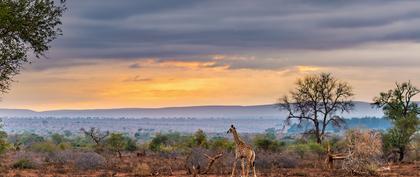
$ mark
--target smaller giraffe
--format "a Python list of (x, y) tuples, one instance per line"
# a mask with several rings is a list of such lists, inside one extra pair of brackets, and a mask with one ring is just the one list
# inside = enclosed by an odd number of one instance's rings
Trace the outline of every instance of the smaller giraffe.
[[(250, 165), (253, 169), (253, 176), (256, 177), (255, 162), (255, 152), (252, 147), (248, 144), (247, 144), (241, 139), (234, 126), (235, 125), (231, 125), (230, 129), (226, 132), (228, 133), (232, 133), (234, 138), (235, 144), (235, 159), (233, 164), (232, 173), (231, 177), (235, 177), (235, 172), (237, 160), (241, 159), (242, 175), (242, 176), (247, 177), (248, 177)], [(247, 161), (246, 166), (246, 170), (245, 167), (245, 160)]]

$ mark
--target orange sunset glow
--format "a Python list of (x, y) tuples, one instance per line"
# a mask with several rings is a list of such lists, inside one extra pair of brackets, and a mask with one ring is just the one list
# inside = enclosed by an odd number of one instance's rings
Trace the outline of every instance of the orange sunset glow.
[[(156, 107), (202, 105), (247, 105), (276, 103), (277, 98), (291, 90), (296, 79), (307, 74), (321, 72), (331, 72), (335, 74), (341, 79), (348, 80), (354, 87), (357, 94), (356, 99), (370, 101), (371, 94), (382, 90), (382, 88), (392, 86), (393, 82), (398, 79), (399, 75), (389, 75), (388, 68), (395, 68), (391, 66), (383, 68), (373, 68), (356, 66), (352, 67), (346, 66), (316, 66), (300, 65), (283, 67), (276, 69), (232, 69), (227, 65), (218, 65), (217, 61), (221, 61), (221, 56), (215, 56), (214, 62), (182, 61), (158, 61), (154, 59), (145, 59), (125, 61), (109, 60), (97, 62), (93, 60), (94, 64), (64, 68), (48, 69), (40, 71), (30, 68), (35, 68), (39, 65), (50, 62), (52, 59), (39, 60), (17, 77), (19, 81), (13, 84), (13, 90), (5, 96), (0, 106), (12, 108), (17, 107), (39, 110), (62, 109), (116, 108), (125, 107)], [(343, 51), (333, 51), (339, 57), (341, 53), (354, 52), (355, 56), (364, 57), (374, 55), (366, 52), (370, 48), (386, 51), (397, 46), (392, 45), (382, 46), (377, 45)], [(408, 77), (412, 74), (420, 72), (414, 68), (406, 68), (403, 77)], [(389, 55), (405, 56), (404, 51), (389, 52)], [(243, 57), (242, 61), (257, 60), (252, 57)], [(418, 44), (400, 44), (409, 48)], [(326, 54), (315, 52), (313, 56)], [(399, 72), (398, 67), (393, 72)], [(369, 75), (364, 74), (368, 69)], [(308, 57), (304, 55), (298, 57)]]
[[(401, 6), (409, 6), (409, 3), (397, 3), (393, 6), (383, 5), (382, 9), (388, 9), (388, 16), (394, 16), (395, 21), (385, 21), (378, 26), (340, 22), (340, 18), (360, 18), (351, 14), (352, 8), (345, 7), (333, 8), (328, 11), (318, 11), (332, 7), (315, 6), (313, 11), (296, 11), (287, 15), (270, 11), (257, 8), (236, 8), (232, 11), (219, 6), (216, 2), (206, 3), (208, 7), (196, 6), (189, 8), (176, 6), (161, 9), (158, 3), (155, 7), (162, 12), (141, 11), (126, 4), (114, 7), (112, 2), (103, 3), (103, 8), (94, 8), (96, 3), (81, 1), (71, 1), (66, 4), (70, 10), (63, 17), (63, 35), (51, 44), (51, 50), (41, 59), (31, 58), (32, 63), (25, 65), (21, 73), (15, 77), (10, 91), (2, 96), (0, 108), (23, 108), (37, 110), (142, 107), (155, 107), (209, 105), (251, 105), (275, 103), (279, 97), (289, 92), (297, 79), (307, 74), (325, 72), (333, 73), (337, 78), (350, 82), (356, 92), (354, 100), (371, 101), (374, 95), (393, 85), (395, 81), (410, 80), (415, 83), (420, 82), (418, 66), (420, 66), (420, 43), (412, 38), (406, 39), (400, 32), (405, 30), (409, 34), (412, 25), (419, 22), (415, 19), (404, 19), (403, 15), (417, 9), (415, 7), (403, 12)], [(379, 16), (371, 15), (366, 7), (355, 5), (365, 17), (381, 20)], [(120, 14), (107, 14), (106, 9), (123, 9)], [(247, 15), (248, 11), (254, 13), (254, 17)], [(193, 18), (186, 14), (197, 14)], [(225, 6), (235, 6), (233, 2)]]

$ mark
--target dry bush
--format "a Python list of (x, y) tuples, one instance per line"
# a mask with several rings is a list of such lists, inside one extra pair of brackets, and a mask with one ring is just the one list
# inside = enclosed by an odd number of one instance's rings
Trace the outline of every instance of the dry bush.
[(72, 151), (68, 150), (65, 151), (58, 151), (53, 153), (49, 153), (46, 158), (46, 161), (52, 163), (62, 165), (74, 163), (75, 158), (76, 160), (77, 152)]
[(235, 156), (233, 152), (225, 151), (223, 156), (215, 162), (213, 166), (212, 173), (214, 173), (218, 175), (223, 175), (230, 174), (232, 169), (232, 165), (235, 159)]
[[(257, 172), (270, 173), (274, 170), (281, 168), (294, 168), (300, 166), (299, 158), (295, 153), (289, 152), (278, 153), (274, 152), (264, 151), (256, 151), (256, 157), (255, 164)], [(221, 175), (225, 175), (230, 174), (232, 170), (232, 166), (235, 159), (234, 153), (230, 152), (224, 152), (224, 155), (214, 163), (211, 172), (213, 174)], [(237, 168), (237, 171), (240, 171), (240, 161), (238, 160), (236, 168)]]
[(105, 158), (98, 154), (94, 152), (81, 152), (76, 156), (75, 163), (75, 167), (78, 169), (85, 170), (102, 168), (106, 165), (106, 161)]
[(140, 162), (147, 163), (150, 167), (153, 175), (166, 175), (168, 176), (172, 175), (173, 171), (185, 170), (185, 155), (177, 154), (170, 153), (170, 154), (165, 155), (161, 153), (150, 153), (147, 157), (149, 158), (140, 158)]
[(420, 133), (415, 133), (417, 134), (414, 134), (410, 143), (408, 147), (407, 157), (407, 161), (420, 161)]
[(378, 168), (381, 163), (380, 157), (382, 156), (382, 139), (379, 132), (375, 132), (371, 131), (354, 129), (347, 131), (345, 140), (346, 142), (348, 156), (344, 159), (343, 164), (343, 169), (349, 173), (353, 174), (362, 175), (375, 175)]
[(188, 174), (197, 174), (203, 174), (214, 173), (214, 166), (216, 162), (220, 160), (221, 157), (223, 157), (223, 153), (219, 153), (215, 151), (199, 147), (195, 148), (193, 148), (189, 154), (186, 159), (186, 167)]
[(200, 173), (200, 171), (203, 171), (207, 163), (207, 159), (203, 156), (204, 153), (208, 153), (208, 150), (203, 148), (193, 148), (190, 153), (190, 154), (187, 155), (186, 162), (186, 167), (188, 174), (192, 174), (195, 172)]
[(150, 166), (146, 163), (141, 163), (137, 165), (133, 170), (134, 175), (137, 176), (148, 176), (152, 174), (152, 172)]
[(13, 162), (13, 165), (11, 166), (15, 166), (15, 165), (19, 166), (19, 162), (20, 163), (24, 165), (29, 165), (33, 167), (31, 168), (37, 168), (41, 166), (43, 164), (44, 158), (43, 154), (29, 151), (21, 151), (14, 154), (13, 154), (11, 158)]
[(269, 173), (271, 171), (280, 168), (294, 168), (298, 166), (299, 164), (298, 157), (296, 154), (289, 152), (278, 153), (268, 152), (257, 152), (256, 156), (255, 165), (258, 171), (265, 172)]
[(12, 168), (17, 169), (33, 169), (37, 168), (37, 165), (30, 159), (22, 158), (24, 159), (20, 159), (16, 161), (12, 164)]

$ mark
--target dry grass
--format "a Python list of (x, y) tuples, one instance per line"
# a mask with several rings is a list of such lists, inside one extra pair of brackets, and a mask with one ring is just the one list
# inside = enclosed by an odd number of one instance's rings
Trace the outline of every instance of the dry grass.
[[(54, 163), (41, 163), (36, 169), (12, 169), (13, 161), (22, 157), (32, 157), (34, 161), (38, 161), (42, 160), (41, 154), (18, 155), (9, 153), (4, 155), (0, 160), (3, 168), (0, 172), (0, 176), (14, 176), (18, 175), (28, 177), (36, 177), (40, 176), (47, 177), (87, 176), (91, 177), (106, 176), (117, 176), (121, 177), (136, 176), (161, 176), (184, 177), (190, 176), (185, 169), (185, 155), (180, 154), (176, 157), (170, 156), (162, 156), (158, 154), (151, 154), (149, 153), (145, 156), (139, 157), (135, 153), (124, 153), (122, 159), (115, 158), (116, 163), (114, 167), (107, 166), (97, 169), (94, 168), (85, 170), (78, 169), (71, 163), (64, 163), (61, 167)], [(356, 174), (349, 174), (344, 170), (327, 170), (313, 164), (322, 164), (322, 160), (308, 159), (300, 159), (295, 154), (271, 153), (264, 154), (261, 152), (257, 152), (257, 158), (260, 161), (256, 164), (258, 177), (267, 176), (277, 177), (290, 176), (330, 177), (341, 176), (351, 176)], [(420, 176), (420, 162), (396, 164), (390, 166), (390, 170), (378, 172), (382, 176), (406, 176), (415, 177)], [(233, 154), (226, 154), (215, 162), (212, 172), (209, 174), (199, 176), (203, 177), (229, 176), (231, 171)], [(65, 159), (75, 160), (78, 152), (72, 155), (63, 155)]]

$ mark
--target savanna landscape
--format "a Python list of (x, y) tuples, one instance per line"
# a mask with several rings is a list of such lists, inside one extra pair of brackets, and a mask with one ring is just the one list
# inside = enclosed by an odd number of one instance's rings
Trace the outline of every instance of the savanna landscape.
[(280, 177), (285, 176), (331, 177), (342, 176), (393, 176), (420, 177), (420, 124), (419, 53), (420, 1), (371, 0), (367, 1), (277, 0), (254, 1), (248, 0), (214, 1), (117, 0), (0, 0), (0, 177), (92, 177), (171, 176), (175, 177), (258, 176)]

